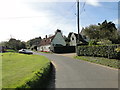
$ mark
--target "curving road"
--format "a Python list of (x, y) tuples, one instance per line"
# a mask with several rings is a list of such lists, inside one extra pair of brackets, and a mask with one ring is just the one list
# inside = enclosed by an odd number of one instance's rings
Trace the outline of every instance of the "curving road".
[(34, 53), (34, 54), (46, 56), (48, 58), (52, 61), (55, 67), (54, 76), (54, 86), (53, 83), (50, 85), (50, 87), (55, 88), (118, 88), (118, 70), (111, 69), (109, 68), (94, 64), (89, 63), (84, 61), (71, 58), (63, 56), (56, 55), (52, 54), (38, 53)]

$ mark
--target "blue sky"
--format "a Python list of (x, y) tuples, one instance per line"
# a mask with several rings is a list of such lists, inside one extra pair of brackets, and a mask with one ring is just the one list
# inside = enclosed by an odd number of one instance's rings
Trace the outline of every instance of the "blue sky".
[[(116, 22), (118, 18), (118, 2), (99, 2), (100, 5), (98, 6), (93, 6), (86, 4), (85, 9), (85, 10), (81, 15), (81, 26), (85, 26), (84, 27), (87, 25), (92, 24), (96, 24), (100, 22), (100, 23), (104, 21), (105, 20), (111, 21), (115, 23), (118, 23)], [(81, 4), (83, 4), (82, 2)]]
[[(1, 0), (0, 3), (0, 13), (1, 11), (0, 18), (0, 31), (1, 29), (0, 37), (0, 41), (4, 41), (8, 40), (12, 37), (23, 41), (26, 41), (33, 38), (41, 36), (42, 36), (43, 39), (45, 36), (46, 35), (54, 34), (55, 30), (57, 29), (61, 29), (63, 33), (63, 34), (67, 36), (69, 32), (77, 32), (76, 21), (76, 0), (75, 0), (71, 2), (63, 2), (66, 0), (59, 2), (57, 0), (53, 0), (53, 2), (45, 0)], [(109, 21), (113, 21), (117, 26), (118, 18), (118, 2), (98, 2), (101, 0), (85, 0), (86, 2), (84, 9), (85, 9), (80, 16), (80, 26), (81, 28), (87, 26), (88, 26), (91, 24), (95, 24), (103, 22), (105, 19)], [(80, 8), (82, 8), (84, 1), (82, 2), (80, 2)]]

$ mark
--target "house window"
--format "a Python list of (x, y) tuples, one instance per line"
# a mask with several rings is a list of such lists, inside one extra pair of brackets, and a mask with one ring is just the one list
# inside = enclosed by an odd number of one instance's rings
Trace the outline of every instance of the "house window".
[(73, 40), (74, 40), (73, 36), (72, 39)]

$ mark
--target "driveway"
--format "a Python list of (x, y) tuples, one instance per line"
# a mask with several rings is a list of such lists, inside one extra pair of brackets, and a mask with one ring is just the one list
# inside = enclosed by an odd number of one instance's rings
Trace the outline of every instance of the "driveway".
[[(46, 56), (48, 58), (52, 61), (55, 67), (54, 76), (54, 86), (53, 84), (52, 83), (50, 87), (52, 87), (52, 85), (53, 85), (55, 89), (56, 88), (118, 88), (118, 70), (111, 69), (94, 64), (89, 63), (81, 60), (74, 59), (72, 58), (59, 55), (50, 54), (40, 53), (34, 53), (34, 54)], [(113, 89), (107, 89), (110, 90), (115, 90)], [(93, 89), (95, 90), (97, 89)], [(106, 89), (102, 89), (104, 90)]]

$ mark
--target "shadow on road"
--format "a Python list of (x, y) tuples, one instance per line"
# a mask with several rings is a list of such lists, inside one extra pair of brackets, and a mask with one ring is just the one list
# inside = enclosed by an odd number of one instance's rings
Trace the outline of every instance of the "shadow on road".
[(46, 90), (49, 90), (51, 87), (52, 89), (55, 88), (55, 82), (56, 76), (55, 78), (56, 72), (55, 68), (53, 64), (51, 64), (51, 69), (52, 67), (51, 72), (49, 78), (49, 80), (46, 88), (48, 89)]

